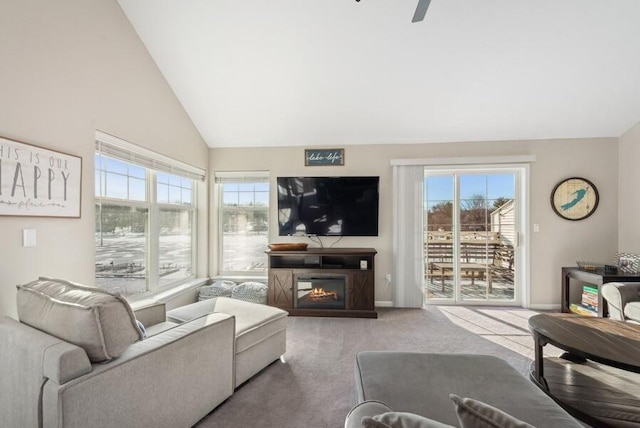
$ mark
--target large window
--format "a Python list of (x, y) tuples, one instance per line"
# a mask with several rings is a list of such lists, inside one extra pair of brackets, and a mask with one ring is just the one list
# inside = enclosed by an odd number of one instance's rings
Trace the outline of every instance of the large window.
[(141, 149), (134, 146), (130, 151), (121, 144), (114, 146), (97, 140), (95, 159), (95, 186), (96, 216), (95, 228), (96, 268), (96, 285), (131, 296), (180, 284), (193, 278), (195, 274), (196, 246), (195, 196), (198, 176), (178, 167), (173, 167), (164, 159), (160, 163), (156, 159), (140, 155)]
[(218, 194), (218, 215), (220, 220), (219, 244), (218, 270), (221, 275), (257, 275), (266, 273), (267, 258), (265, 252), (267, 248), (268, 238), (269, 208), (269, 189), (268, 174), (264, 172), (243, 172), (241, 173), (216, 173), (216, 187)]

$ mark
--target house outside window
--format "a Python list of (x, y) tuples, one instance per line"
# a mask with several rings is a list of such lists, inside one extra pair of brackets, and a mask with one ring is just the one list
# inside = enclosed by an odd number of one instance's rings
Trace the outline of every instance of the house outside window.
[(218, 236), (218, 274), (224, 276), (242, 275), (247, 276), (261, 276), (266, 274), (267, 268), (267, 257), (265, 253), (268, 241), (269, 207), (269, 189), (268, 172), (218, 172), (215, 177), (218, 200), (218, 215), (220, 228)]
[(138, 147), (117, 139), (117, 146), (97, 139), (95, 158), (95, 238), (96, 258), (95, 267), (96, 285), (129, 296), (158, 291), (184, 283), (194, 278), (196, 254), (196, 187), (199, 181), (197, 174), (180, 168), (181, 164), (176, 161), (175, 165), (163, 157), (162, 162), (150, 157)]

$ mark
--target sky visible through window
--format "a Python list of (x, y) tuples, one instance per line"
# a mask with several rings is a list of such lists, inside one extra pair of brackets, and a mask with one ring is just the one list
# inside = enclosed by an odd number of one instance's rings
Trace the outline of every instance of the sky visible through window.
[[(460, 174), (460, 199), (470, 199), (477, 195), (482, 195), (488, 200), (494, 200), (499, 198), (514, 199), (515, 195), (515, 175), (510, 173), (508, 174)], [(453, 174), (425, 176), (425, 188), (427, 199), (428, 209), (440, 202), (453, 200), (454, 190)]]
[(95, 172), (95, 196), (129, 200), (142, 201), (146, 200), (146, 173), (145, 168), (98, 154), (95, 154), (95, 161), (96, 165)]

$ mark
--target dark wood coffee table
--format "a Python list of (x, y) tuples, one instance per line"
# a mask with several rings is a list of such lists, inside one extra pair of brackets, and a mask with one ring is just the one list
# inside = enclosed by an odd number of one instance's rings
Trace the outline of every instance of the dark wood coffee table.
[[(528, 321), (533, 336), (535, 349), (535, 359), (530, 376), (533, 381), (573, 415), (595, 426), (631, 426), (636, 422), (640, 428), (640, 375), (635, 373), (640, 373), (640, 325), (602, 318), (563, 313), (533, 315)], [(543, 347), (547, 344), (551, 344), (567, 352), (560, 358), (543, 358)]]

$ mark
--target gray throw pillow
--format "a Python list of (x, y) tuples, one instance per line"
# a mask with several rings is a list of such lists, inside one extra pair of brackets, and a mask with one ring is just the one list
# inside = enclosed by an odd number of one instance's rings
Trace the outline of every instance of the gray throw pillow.
[(365, 428), (453, 428), (453, 427), (416, 414), (401, 412), (387, 412), (373, 417), (366, 416), (362, 418), (362, 426)]
[(494, 407), (480, 401), (469, 398), (462, 398), (455, 394), (450, 394), (449, 397), (453, 400), (457, 414), (457, 416), (462, 428), (536, 428), (531, 425), (516, 418)]

